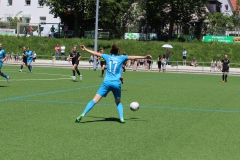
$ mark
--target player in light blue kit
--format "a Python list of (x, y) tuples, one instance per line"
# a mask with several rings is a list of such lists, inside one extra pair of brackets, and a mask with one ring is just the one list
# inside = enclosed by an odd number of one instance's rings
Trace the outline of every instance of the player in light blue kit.
[(35, 58), (34, 54), (31, 50), (30, 52), (30, 47), (23, 47), (23, 59), (19, 72), (22, 72), (23, 65), (25, 64), (28, 68), (29, 72), (31, 73), (33, 68), (31, 64), (31, 63), (33, 59), (34, 58)]
[(0, 75), (5, 78), (6, 78), (8, 83), (10, 82), (10, 77), (6, 75), (4, 73), (3, 74), (1, 70), (3, 62), (6, 60), (6, 55), (5, 50), (2, 49), (2, 43), (0, 43)]
[(31, 72), (32, 72), (33, 67), (32, 66), (31, 64), (34, 57), (34, 54), (31, 50), (30, 52), (30, 47), (26, 47), (26, 52), (25, 53), (27, 57), (27, 62), (26, 66), (28, 67), (30, 73)]
[(116, 44), (113, 44), (112, 47), (111, 51), (111, 55), (104, 54), (87, 49), (84, 45), (80, 46), (82, 50), (86, 51), (96, 56), (98, 56), (104, 58), (106, 62), (106, 66), (107, 70), (106, 69), (106, 74), (102, 83), (94, 98), (88, 103), (85, 109), (81, 115), (76, 118), (75, 122), (79, 123), (83, 118), (94, 106), (94, 105), (100, 101), (102, 97), (106, 97), (109, 91), (113, 91), (112, 92), (115, 98), (115, 100), (121, 123), (124, 123), (123, 110), (123, 106), (121, 102), (121, 82), (120, 80), (122, 72), (122, 65), (126, 60), (139, 59), (150, 59), (151, 57), (150, 55), (144, 56), (129, 56), (125, 55), (123, 56), (119, 55), (119, 51), (120, 51)]

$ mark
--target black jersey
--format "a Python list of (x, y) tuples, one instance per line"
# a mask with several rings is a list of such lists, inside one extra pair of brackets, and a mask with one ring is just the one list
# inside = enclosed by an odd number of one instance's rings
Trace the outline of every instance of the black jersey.
[(222, 60), (223, 66), (223, 67), (228, 66), (228, 65), (230, 62), (231, 61), (227, 58), (225, 58)]
[(22, 58), (23, 62), (26, 62), (27, 60), (27, 56), (25, 52), (25, 50), (22, 54)]
[(71, 52), (70, 55), (71, 58), (72, 56), (72, 62), (78, 61), (78, 58), (82, 55), (78, 52)]

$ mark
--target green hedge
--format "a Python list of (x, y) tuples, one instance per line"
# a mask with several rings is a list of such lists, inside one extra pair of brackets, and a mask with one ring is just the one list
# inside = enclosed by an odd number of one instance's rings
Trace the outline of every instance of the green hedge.
[[(239, 55), (240, 48), (240, 44), (236, 43), (232, 44), (222, 43), (212, 42), (214, 43), (206, 43), (195, 41), (190, 42), (168, 42), (167, 43), (172, 45), (174, 48), (170, 50), (172, 54), (170, 60), (173, 61), (182, 61), (182, 53), (183, 49), (187, 49), (187, 60), (191, 61), (193, 57), (196, 57), (198, 62), (210, 62), (214, 58), (216, 59), (223, 58), (225, 54), (228, 54), (230, 59), (232, 63), (238, 63), (240, 58), (240, 53)], [(27, 37), (5, 36), (1, 35), (0, 38), (0, 42), (2, 42), (4, 49), (8, 52), (15, 52), (21, 51), (23, 46), (30, 46), (31, 50), (36, 51), (37, 55), (54, 55), (54, 47), (58, 44), (65, 44), (67, 53), (69, 53), (74, 45), (83, 44), (90, 49), (94, 48), (94, 39), (66, 38), (67, 39), (62, 38), (60, 39), (44, 37)], [(161, 47), (166, 42), (158, 41), (146, 41), (128, 40), (119, 40), (98, 40), (99, 47), (104, 48), (107, 54), (110, 50), (112, 43), (117, 43), (121, 50), (121, 54), (124, 50), (130, 55), (136, 54), (141, 55), (151, 54), (155, 60), (159, 54), (165, 54), (165, 49)], [(85, 52), (82, 52), (83, 56), (89, 57), (89, 54)]]

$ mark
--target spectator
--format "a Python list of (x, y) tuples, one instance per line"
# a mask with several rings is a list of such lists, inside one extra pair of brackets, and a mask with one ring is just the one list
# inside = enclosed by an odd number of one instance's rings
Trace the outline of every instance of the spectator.
[(170, 49), (168, 48), (166, 48), (166, 55), (165, 53), (166, 59), (166, 65), (169, 65), (170, 58), (171, 52), (170, 54)]
[(35, 51), (33, 51), (33, 62), (35, 62), (37, 55)]
[(23, 31), (24, 36), (27, 37), (27, 26), (24, 26)]
[(162, 61), (162, 55), (159, 55), (158, 57), (158, 61), (157, 61), (159, 72), (161, 71)]
[(51, 34), (50, 37), (54, 37), (55, 28), (53, 24), (52, 27), (50, 29)]
[(139, 60), (140, 66), (143, 66), (145, 59), (141, 59)]
[(68, 35), (68, 28), (67, 23), (64, 27), (64, 37), (65, 39)]
[(214, 59), (212, 59), (211, 63), (211, 67), (210, 72), (213, 70), (214, 72), (216, 68), (216, 60)]
[(34, 27), (30, 26), (29, 31), (31, 36), (33, 36), (33, 28)]
[(196, 58), (192, 58), (194, 59), (190, 62), (190, 66), (198, 67), (196, 66), (198, 65), (196, 59)]
[(220, 59), (219, 60), (217, 63), (217, 70), (220, 70), (221, 72), (222, 68), (222, 63)]
[(149, 72), (151, 67), (152, 61), (151, 59), (147, 59), (147, 64), (148, 70)]
[(186, 66), (186, 63), (187, 53), (186, 49), (184, 49), (182, 54), (183, 56), (183, 66)]
[(59, 50), (60, 48), (58, 44), (55, 46), (55, 57), (57, 61), (59, 57)]
[(166, 57), (167, 56), (163, 55), (161, 63), (162, 65), (162, 71), (165, 72), (166, 72), (166, 60), (167, 62)]
[(60, 46), (61, 52), (61, 60), (64, 60), (65, 58), (65, 51), (66, 47), (62, 44), (61, 48)]
[(94, 57), (95, 56), (91, 55), (89, 60), (89, 64), (93, 63), (94, 61), (93, 57), (94, 59)]

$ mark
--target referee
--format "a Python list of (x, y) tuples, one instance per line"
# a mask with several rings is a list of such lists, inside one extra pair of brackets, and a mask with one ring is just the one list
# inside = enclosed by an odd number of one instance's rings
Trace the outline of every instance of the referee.
[(224, 59), (222, 59), (222, 82), (227, 82), (227, 76), (229, 71), (230, 61), (228, 58), (228, 54), (227, 56), (226, 54)]

